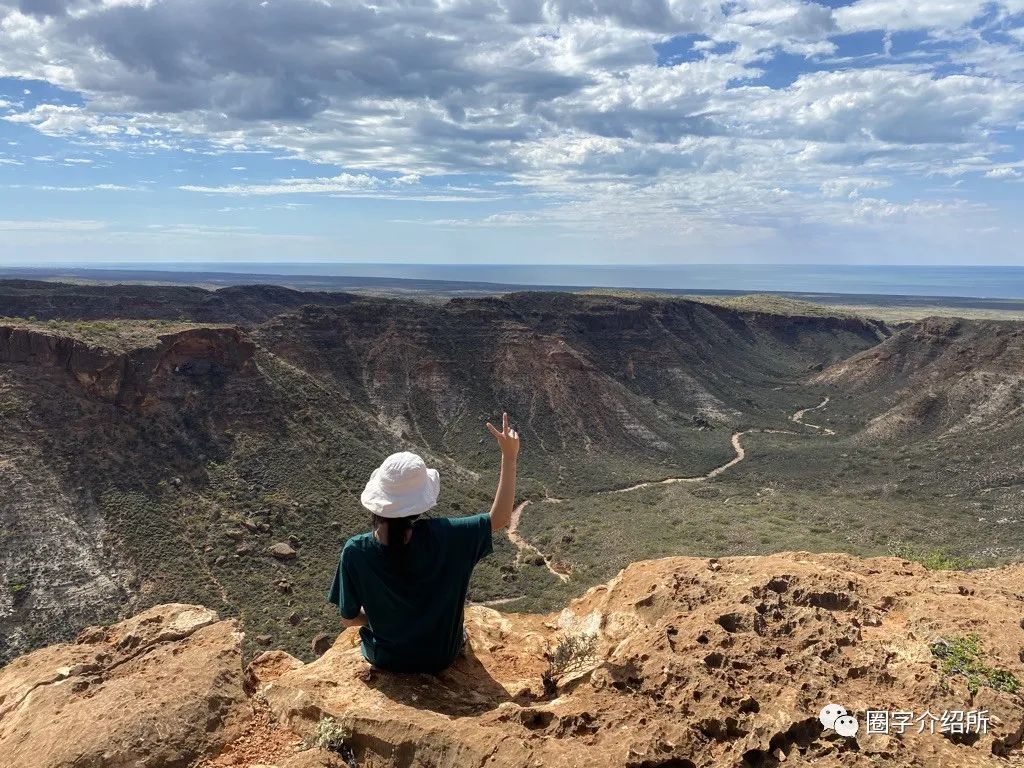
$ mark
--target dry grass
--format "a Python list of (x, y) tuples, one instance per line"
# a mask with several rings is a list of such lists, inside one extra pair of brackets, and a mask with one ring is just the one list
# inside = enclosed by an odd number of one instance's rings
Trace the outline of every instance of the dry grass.
[[(936, 297), (934, 305), (903, 305), (889, 302), (884, 296), (877, 296), (877, 303), (864, 303), (852, 304), (809, 301), (768, 293), (754, 293), (739, 295), (679, 295), (638, 290), (616, 289), (592, 289), (581, 293), (592, 295), (604, 295), (631, 298), (690, 301), (742, 311), (788, 316), (815, 317), (864, 318), (879, 320), (892, 324), (908, 323), (935, 316), (976, 319), (1024, 321), (1024, 310), (961, 306), (941, 303), (941, 299)], [(1020, 305), (1018, 301), (1006, 300), (1010, 304)]]
[(858, 314), (848, 308), (822, 304), (765, 293), (754, 293), (738, 296), (693, 296), (688, 298), (708, 305), (725, 307), (739, 311), (754, 312), (787, 316), (816, 317), (858, 317)]
[(857, 317), (855, 313), (842, 308), (765, 293), (754, 293), (735, 296), (700, 295), (680, 295), (624, 289), (593, 289), (579, 292), (584, 295), (615, 296), (613, 297), (656, 299), (660, 301), (679, 301), (696, 302), (712, 306), (717, 306), (745, 312), (755, 312), (785, 316), (822, 317)]
[(967, 319), (1024, 321), (1024, 310), (1006, 310), (987, 308), (956, 307), (944, 306), (938, 304), (929, 306), (865, 305), (843, 305), (842, 309), (852, 314), (879, 319), (892, 324), (908, 323), (934, 316), (955, 317)]
[(115, 352), (122, 352), (156, 344), (163, 335), (199, 328), (231, 327), (223, 324), (199, 324), (186, 322), (162, 320), (37, 320), (30, 318), (0, 317), (0, 326), (29, 330), (78, 340), (92, 347), (102, 348)]

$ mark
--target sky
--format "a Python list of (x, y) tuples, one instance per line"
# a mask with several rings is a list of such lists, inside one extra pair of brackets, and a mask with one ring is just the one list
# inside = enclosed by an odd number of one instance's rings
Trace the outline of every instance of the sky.
[(337, 262), (562, 264), (801, 263), (1024, 265), (1024, 0), (405, 0), (0, 0), (0, 263)]

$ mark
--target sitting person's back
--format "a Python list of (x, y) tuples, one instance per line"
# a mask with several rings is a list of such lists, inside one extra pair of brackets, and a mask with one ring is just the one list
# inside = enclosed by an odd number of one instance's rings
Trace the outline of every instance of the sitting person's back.
[(372, 514), (373, 531), (352, 537), (343, 549), (328, 600), (338, 606), (344, 626), (360, 626), (363, 656), (375, 667), (398, 672), (440, 672), (454, 661), (465, 643), (464, 607), (472, 571), (477, 562), (492, 551), (492, 532), (509, 525), (514, 500), (519, 436), (509, 425), (505, 413), (501, 432), (487, 424), (502, 450), (501, 473), (491, 513), (462, 518), (416, 519), (436, 504), (440, 485), (438, 471), (427, 468), (420, 456), (406, 452), (391, 455), (372, 474), (360, 501)]
[(372, 532), (356, 535), (345, 544), (330, 601), (338, 603), (342, 617), (356, 617), (361, 607), (371, 622), (360, 630), (364, 656), (373, 666), (397, 672), (439, 672), (451, 664), (460, 652), (464, 643), (463, 610), (473, 569), (477, 562), (492, 551), (490, 515), (484, 514), (464, 518), (419, 520), (412, 527), (412, 534), (401, 556), (393, 556)]

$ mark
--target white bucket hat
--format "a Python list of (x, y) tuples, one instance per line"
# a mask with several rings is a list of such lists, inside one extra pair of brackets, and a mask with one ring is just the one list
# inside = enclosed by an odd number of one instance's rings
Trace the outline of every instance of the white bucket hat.
[(427, 467), (419, 455), (409, 452), (400, 452), (388, 456), (381, 465), (373, 471), (360, 499), (363, 506), (374, 514), (384, 518), (400, 518), (421, 514), (436, 505), (439, 493), (440, 483), (438, 470)]

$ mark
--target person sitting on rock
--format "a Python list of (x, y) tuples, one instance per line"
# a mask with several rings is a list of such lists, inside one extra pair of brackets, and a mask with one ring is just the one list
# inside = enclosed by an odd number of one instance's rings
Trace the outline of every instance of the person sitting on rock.
[(488, 422), (486, 426), (495, 438), (501, 451), (500, 476), (490, 512), (469, 517), (417, 519), (436, 504), (441, 483), (437, 470), (428, 468), (421, 457), (408, 451), (390, 455), (372, 474), (361, 496), (361, 504), (372, 513), (372, 531), (349, 538), (343, 549), (328, 600), (337, 605), (345, 627), (359, 626), (363, 656), (373, 667), (396, 672), (437, 673), (451, 665), (465, 645), (464, 610), (471, 575), (476, 563), (492, 551), (492, 533), (510, 525), (516, 486), (516, 465), (520, 442), (518, 433), (509, 426), (508, 414), (503, 414), (501, 431)]

